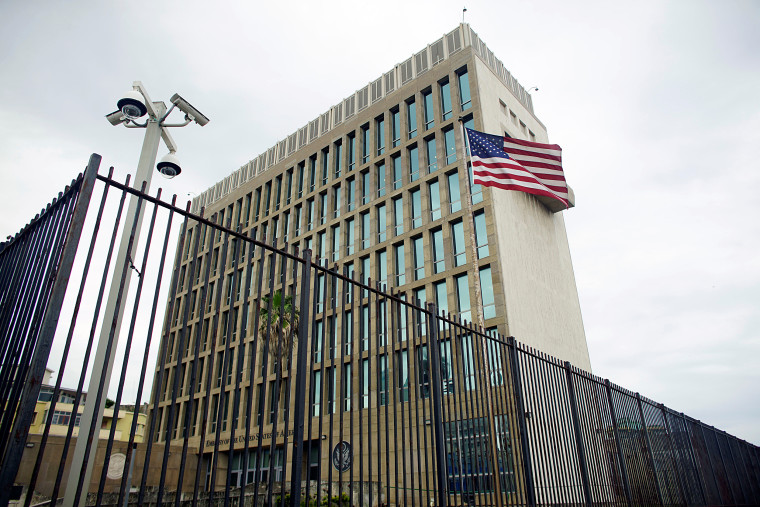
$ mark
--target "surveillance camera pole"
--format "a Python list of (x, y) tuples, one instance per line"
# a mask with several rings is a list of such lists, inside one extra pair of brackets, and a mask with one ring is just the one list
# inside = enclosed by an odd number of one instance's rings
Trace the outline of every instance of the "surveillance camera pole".
[[(108, 392), (126, 300), (129, 289), (131, 274), (127, 273), (120, 289), (119, 282), (122, 278), (122, 270), (128, 270), (127, 259), (133, 260), (137, 246), (143, 218), (142, 208), (138, 210), (139, 197), (131, 194), (126, 216), (127, 220), (125, 224), (112, 274), (110, 291), (107, 299), (103, 322), (94, 360), (86, 401), (80, 422), (80, 431), (74, 451), (71, 470), (69, 474), (63, 503), (63, 507), (76, 507), (84, 505), (89, 487), (98, 444), (106, 397)], [(175, 144), (162, 124), (167, 109), (163, 102), (152, 102), (139, 81), (133, 85), (143, 94), (148, 110), (148, 118), (145, 135), (136, 173), (134, 188), (140, 188), (145, 181), (145, 194), (149, 191), (160, 141), (162, 137), (170, 148), (176, 150)], [(131, 251), (129, 251), (130, 236), (135, 225)], [(120, 290), (122, 294), (121, 303), (117, 306)], [(101, 400), (96, 399), (99, 389), (102, 394)], [(109, 337), (113, 335), (109, 353)]]

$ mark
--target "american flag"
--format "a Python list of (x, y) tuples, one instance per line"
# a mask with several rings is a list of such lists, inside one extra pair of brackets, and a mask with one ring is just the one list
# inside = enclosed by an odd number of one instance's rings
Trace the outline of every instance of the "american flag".
[(516, 190), (557, 199), (568, 207), (568, 190), (561, 164), (561, 149), (559, 145), (538, 143), (483, 133), (467, 128), (467, 132), (473, 165), (474, 183), (509, 190)]

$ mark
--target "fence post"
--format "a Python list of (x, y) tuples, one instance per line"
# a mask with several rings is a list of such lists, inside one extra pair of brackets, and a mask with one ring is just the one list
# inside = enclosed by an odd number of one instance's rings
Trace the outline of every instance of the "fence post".
[(293, 460), (291, 466), (291, 507), (298, 507), (300, 503), (302, 466), (304, 445), (305, 398), (308, 355), (307, 345), (308, 339), (308, 331), (310, 326), (309, 311), (311, 264), (311, 250), (306, 250), (302, 267), (301, 286), (301, 294), (299, 308), (303, 313), (299, 316), (298, 343), (296, 371), (296, 383), (294, 415)]
[(515, 402), (520, 435), (521, 460), (523, 467), (523, 476), (525, 480), (525, 486), (528, 506), (532, 507), (536, 505), (535, 487), (533, 477), (530, 450), (528, 446), (527, 429), (525, 414), (525, 404), (521, 381), (516, 342), (513, 336), (508, 336), (508, 351), (512, 373), (512, 382), (515, 395)]
[(605, 379), (604, 383), (605, 385), (612, 423), (617, 452), (620, 465), (621, 472), (627, 503), (630, 507), (633, 505), (626, 464), (619, 435), (619, 430), (615, 413), (612, 395), (611, 385), (609, 380)]
[(76, 253), (83, 228), (98, 169), (101, 161), (101, 156), (93, 153), (82, 178), (76, 204), (58, 266), (52, 273), (55, 278), (41, 325), (36, 346), (30, 364), (26, 381), (23, 388), (13, 429), (9, 437), (10, 441), (4, 456), (0, 456), (2, 468), (0, 472), (0, 505), (7, 505), (22, 456), (40, 389), (43, 376), (48, 359)]
[(588, 468), (583, 441), (575, 392), (572, 374), (572, 368), (570, 363), (565, 361), (564, 365), (568, 384), (568, 395), (571, 407), (571, 413), (578, 455), (583, 488), (586, 505), (591, 507), (592, 501)]
[(434, 303), (427, 303), (427, 307), (429, 315), (427, 320), (429, 340), (431, 381), (431, 396), (433, 415), (434, 441), (434, 448), (438, 489), (436, 493), (437, 499), (437, 507), (447, 507), (448, 489), (444, 434), (442, 414), (441, 370), (441, 363), (438, 332), (439, 332), (439, 317)]
[(637, 404), (644, 434), (649, 458), (660, 505), (664, 505), (664, 503), (656, 467), (653, 454), (651, 442), (649, 436), (645, 417), (644, 416), (642, 402), (640, 394), (636, 393)]

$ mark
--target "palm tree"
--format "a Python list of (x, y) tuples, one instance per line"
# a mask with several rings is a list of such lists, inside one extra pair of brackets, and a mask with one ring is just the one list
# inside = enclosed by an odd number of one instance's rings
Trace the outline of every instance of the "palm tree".
[[(260, 319), (259, 332), (263, 342), (266, 338), (268, 329), (270, 338), (269, 349), (270, 357), (279, 359), (280, 366), (287, 367), (289, 363), (291, 347), (291, 335), (293, 340), (293, 345), (297, 344), (298, 335), (299, 309), (293, 305), (293, 295), (283, 295), (279, 289), (271, 296), (263, 296), (260, 308)], [(269, 314), (271, 311), (271, 319)]]

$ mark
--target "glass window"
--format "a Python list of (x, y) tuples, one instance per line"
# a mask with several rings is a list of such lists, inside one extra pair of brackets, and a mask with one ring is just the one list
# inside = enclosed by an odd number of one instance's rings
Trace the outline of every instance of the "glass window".
[(446, 160), (447, 165), (455, 162), (457, 158), (456, 153), (456, 149), (454, 129), (453, 128), (445, 131), (444, 134), (444, 144)]
[[(287, 211), (283, 213), (283, 222), (282, 227), (283, 237), (283, 241), (287, 243), (289, 239), (290, 219), (290, 213), (291, 212)], [(244, 253), (244, 249), (241, 249), (241, 254)]]
[(356, 183), (354, 178), (347, 179), (347, 211), (353, 211), (355, 208), (355, 197)]
[(342, 377), (343, 411), (348, 413), (351, 409), (351, 363), (345, 363), (343, 367)]
[(475, 232), (478, 256), (479, 259), (486, 257), (489, 255), (488, 239), (486, 227), (485, 214), (482, 210), (474, 215)]
[(466, 273), (454, 278), (455, 283), (457, 290), (458, 310), (461, 318), (469, 322), (472, 320), (471, 311), (469, 289), (468, 276)]
[(466, 261), (465, 244), (463, 226), (463, 222), (460, 220), (451, 224), (451, 230), (453, 246), (454, 263), (455, 267), (465, 265)]
[(393, 190), (399, 189), (403, 184), (403, 171), (402, 166), (401, 157), (400, 155), (392, 158), (393, 170)]
[(319, 416), (321, 407), (321, 390), (322, 392), (321, 370), (315, 370), (313, 373), (311, 395), (312, 393), (312, 417), (316, 417)]
[(340, 257), (340, 225), (336, 225), (332, 227), (332, 257), (333, 261), (337, 261)]
[(405, 264), (404, 245), (405, 244), (401, 243), (394, 246), (395, 261), (396, 283), (396, 287), (400, 287), (406, 283), (405, 276)]
[(314, 200), (310, 198), (307, 202), (307, 231), (311, 231), (313, 227), (314, 217)]
[[(401, 303), (397, 305), (398, 311), (398, 330), (400, 341), (406, 341), (407, 337), (407, 318), (408, 306)], [(404, 294), (399, 294), (399, 298), (404, 302), (407, 300), (406, 293), (402, 293)]]
[(270, 204), (271, 192), (271, 182), (267, 182), (265, 186), (264, 209), (264, 217), (268, 217), (269, 215)]
[(300, 163), (298, 166), (298, 187), (297, 185), (298, 198), (302, 197), (303, 193), (304, 181), (305, 163)]
[(398, 109), (391, 111), (391, 118), (392, 140), (392, 147), (396, 147), (400, 145), (400, 137), (401, 139), (400, 130), (401, 130), (400, 123), (400, 113)]
[[(417, 289), (413, 291), (414, 297), (414, 304), (421, 308), (425, 308), (426, 302), (426, 291), (425, 286)], [(420, 312), (416, 317), (416, 322), (418, 323), (419, 327), (418, 333), (422, 336), (426, 335), (426, 315), (424, 312)]]
[[(443, 281), (433, 284), (433, 289), (435, 296), (435, 302), (439, 312), (448, 312), (448, 294), (446, 286), (446, 282), (444, 279)], [(443, 324), (443, 321), (440, 322)]]
[(285, 203), (287, 205), (291, 203), (291, 198), (293, 179), (293, 172), (292, 167), (286, 174)]
[(406, 104), (407, 108), (408, 135), (408, 139), (414, 138), (417, 134), (417, 123), (416, 104), (414, 100), (412, 100)]
[(431, 215), (431, 221), (437, 220), (441, 218), (441, 204), (440, 199), (439, 184), (437, 180), (435, 180), (428, 185), (430, 205)]
[(320, 225), (324, 224), (326, 220), (327, 210), (327, 194), (328, 193), (324, 192), (319, 196), (320, 200), (320, 212), (319, 223)]
[(371, 191), (370, 184), (370, 175), (368, 170), (362, 173), (362, 204), (367, 204), (370, 200)]
[(407, 350), (403, 350), (396, 353), (397, 361), (398, 383), (400, 402), (409, 402), (409, 379)]
[(381, 197), (385, 195), (386, 191), (386, 168), (384, 163), (380, 163), (376, 168), (376, 177), (377, 197)]
[(397, 236), (403, 233), (403, 200), (401, 195), (393, 200), (394, 214), (394, 232), (396, 236)]
[(342, 143), (337, 141), (334, 145), (334, 178), (338, 178), (341, 176), (342, 168)]
[[(251, 201), (251, 195), (250, 193), (246, 195), (245, 202), (245, 207), (243, 212), (244, 214), (244, 225), (246, 228), (249, 224)], [(206, 230), (204, 227), (204, 237), (200, 243), (205, 244), (205, 234)]]
[(426, 399), (430, 397), (430, 375), (428, 351), (427, 345), (423, 345), (417, 348), (417, 363), (419, 396)]
[(323, 185), (327, 184), (329, 172), (329, 151), (326, 149), (322, 151), (322, 163), (321, 180), (321, 184)]
[(433, 137), (425, 141), (426, 147), (427, 163), (428, 173), (433, 173), (438, 169), (437, 164), (437, 160), (436, 141), (434, 137)]
[(418, 149), (416, 146), (408, 149), (409, 165), (410, 181), (415, 181), (420, 177), (419, 170), (419, 166)]
[(316, 156), (312, 156), (309, 160), (309, 165), (310, 169), (309, 174), (309, 191), (313, 191), (315, 189), (316, 177)]
[(295, 226), (295, 230), (294, 232), (295, 236), (299, 236), (301, 233), (302, 210), (301, 204), (299, 205), (294, 208), (295, 217), (294, 218)]
[(432, 92), (427, 92), (422, 94), (423, 104), (423, 109), (425, 126), (425, 130), (428, 130), (434, 126), (434, 118), (433, 99)]
[(360, 320), (360, 326), (362, 345), (362, 351), (367, 351), (369, 348), (369, 330), (370, 326), (369, 307), (368, 305), (363, 305), (361, 311)]
[(341, 202), (341, 188), (339, 185), (333, 188), (333, 218), (337, 218), (340, 216)]
[(255, 213), (254, 221), (258, 221), (260, 215), (261, 193), (261, 188), (260, 188), (255, 191), (254, 207), (254, 215)]
[[(371, 276), (370, 264), (370, 260), (369, 256), (361, 258), (361, 264), (362, 268), (361, 275), (361, 280), (363, 284), (368, 284)], [(361, 297), (365, 299), (368, 295), (368, 291), (364, 290)]]
[(354, 254), (355, 232), (355, 221), (352, 217), (346, 221), (346, 255), (349, 256)]
[(384, 154), (385, 150), (385, 141), (384, 118), (376, 119), (376, 155), (380, 155)]
[(441, 105), (442, 111), (442, 119), (445, 121), (452, 117), (452, 106), (450, 89), (450, 85), (447, 79), (445, 83), (440, 84)]
[(496, 317), (494, 292), (490, 265), (480, 269), (480, 280), (482, 304), (483, 304), (484, 318), (488, 319)]
[[(472, 204), (476, 204), (482, 202), (483, 198), (482, 191), (482, 185), (474, 185), (473, 178), (472, 166), (469, 162), (467, 163), (468, 169), (468, 174), (471, 196)], [(472, 117), (471, 117), (464, 122), (464, 127), (467, 128), (474, 129), (474, 121)]]
[(438, 229), (431, 232), (432, 237), (434, 274), (442, 273), (445, 269), (444, 249), (442, 229)]
[(362, 227), (362, 243), (361, 248), (364, 249), (369, 248), (370, 244), (370, 221), (369, 212), (365, 212), (360, 215), (361, 219)]
[(325, 231), (317, 233), (317, 245), (319, 250), (318, 255), (320, 260), (324, 260), (326, 257), (326, 237)]
[(471, 104), (470, 89), (467, 70), (459, 74), (458, 73), (459, 90), (460, 104), (463, 111), (470, 108)]
[(369, 159), (370, 149), (370, 136), (369, 125), (364, 125), (366, 126), (361, 127), (362, 143), (362, 163), (366, 163)]
[(425, 277), (424, 260), (424, 252), (423, 239), (422, 235), (412, 239), (413, 252), (414, 268), (414, 280), (420, 280)]
[(355, 166), (355, 153), (356, 143), (355, 136), (352, 134), (348, 136), (348, 172), (354, 170)]
[(410, 192), (411, 210), (412, 228), (416, 228), (422, 226), (421, 199), (421, 193), (419, 189)]
[(387, 285), (387, 254), (385, 250), (380, 250), (377, 253), (376, 261), (377, 259), (377, 279), (379, 283), (383, 286)]
[(377, 225), (378, 243), (385, 241), (387, 237), (386, 234), (387, 223), (386, 216), (386, 205), (382, 205), (377, 207)]
[(362, 362), (361, 391), (362, 393), (362, 409), (369, 408), (370, 397), (369, 396), (370, 383), (369, 370), (369, 359), (363, 359)]
[(458, 172), (454, 172), (447, 175), (449, 194), (450, 211), (453, 213), (461, 210), (461, 201), (459, 183), (459, 176)]
[(279, 177), (274, 181), (276, 182), (275, 189), (275, 211), (279, 210), (281, 201), (281, 193), (282, 179), (283, 178)]
[(379, 399), (379, 404), (384, 407), (388, 402), (387, 395), (387, 355), (382, 355), (378, 357), (379, 381), (378, 389)]

